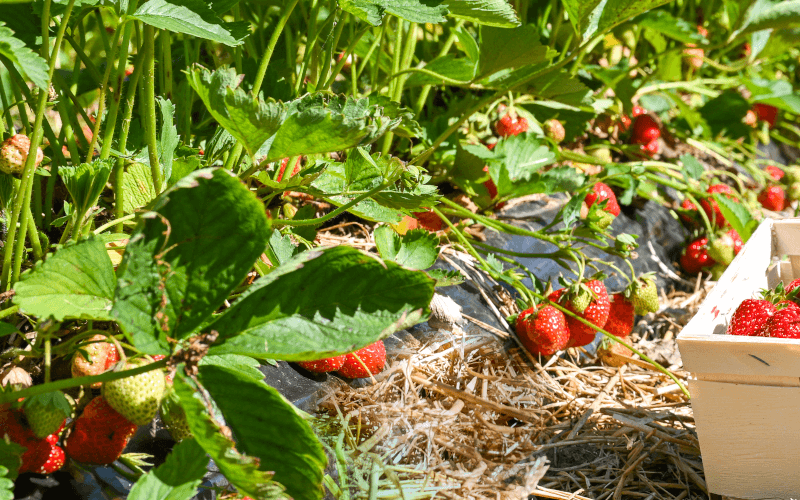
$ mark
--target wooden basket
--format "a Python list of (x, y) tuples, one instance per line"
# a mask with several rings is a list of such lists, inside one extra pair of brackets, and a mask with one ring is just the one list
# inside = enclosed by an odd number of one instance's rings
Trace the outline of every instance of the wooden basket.
[(744, 499), (800, 498), (800, 340), (726, 335), (727, 324), (736, 307), (745, 299), (755, 297), (759, 290), (777, 285), (780, 280), (787, 286), (794, 278), (800, 278), (800, 219), (777, 220), (768, 219), (763, 221), (712, 290), (698, 312), (676, 338), (685, 369), (691, 372), (689, 388), (709, 493)]

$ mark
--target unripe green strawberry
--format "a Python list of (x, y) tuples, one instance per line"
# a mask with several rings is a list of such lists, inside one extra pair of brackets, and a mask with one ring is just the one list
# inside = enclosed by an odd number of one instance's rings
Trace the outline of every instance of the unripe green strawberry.
[(58, 391), (42, 394), (26, 398), (23, 404), (23, 410), (29, 426), (37, 438), (44, 438), (57, 432), (64, 424), (66, 419), (71, 413), (72, 409), (64, 394)]
[(734, 241), (731, 236), (725, 233), (719, 237), (710, 242), (708, 250), (708, 254), (712, 259), (721, 264), (727, 265), (731, 263), (735, 256)]
[[(153, 370), (136, 375), (103, 383), (103, 395), (111, 407), (131, 422), (138, 425), (145, 425), (151, 422), (157, 411), (164, 393), (166, 383), (164, 373), (160, 370)], [(122, 369), (126, 370), (149, 364), (149, 360), (138, 359), (126, 363)]]
[(659, 309), (659, 302), (657, 286), (650, 276), (642, 276), (631, 285), (630, 299), (634, 307), (635, 314), (644, 315), (650, 312), (657, 312)]
[(589, 155), (605, 163), (610, 163), (613, 161), (610, 149), (606, 147), (596, 148), (588, 151)]
[(178, 442), (193, 436), (187, 422), (185, 413), (176, 394), (172, 391), (168, 390), (169, 394), (165, 396), (161, 404), (161, 418), (174, 440)]
[(544, 122), (543, 126), (545, 134), (547, 137), (558, 143), (562, 142), (565, 138), (565, 130), (563, 124), (559, 121), (555, 119), (549, 119)]
[(785, 175), (783, 181), (789, 184), (795, 183), (796, 182), (800, 182), (800, 166), (791, 166), (784, 169)]
[(789, 187), (788, 191), (788, 195), (791, 200), (800, 200), (800, 182), (793, 182)]

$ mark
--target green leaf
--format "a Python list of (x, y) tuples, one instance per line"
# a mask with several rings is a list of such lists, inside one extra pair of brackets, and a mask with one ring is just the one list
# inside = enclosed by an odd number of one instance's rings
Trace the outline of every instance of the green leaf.
[(304, 252), (258, 280), (228, 309), (207, 328), (220, 333), (218, 341), (210, 350), (210, 354), (235, 353), (261, 358), (282, 359), (292, 361), (312, 360), (350, 352), (424, 320), (433, 292), (434, 282), (422, 272), (407, 270), (392, 262), (385, 262), (376, 257), (347, 246), (328, 248)]
[(366, 0), (339, 0), (338, 3), (341, 9), (352, 14), (356, 17), (374, 26), (378, 26), (380, 25), (385, 12), (383, 6), (378, 4), (378, 3)]
[(0, 322), (0, 337), (6, 336), (15, 333), (19, 332), (17, 327), (9, 323), (4, 322)]
[(705, 42), (705, 38), (698, 31), (695, 25), (683, 19), (674, 17), (667, 10), (654, 10), (641, 15), (632, 22), (638, 26), (648, 28), (669, 37), (682, 43), (690, 43), (699, 44)]
[(428, 23), (437, 24), (447, 22), (444, 16), (448, 13), (446, 5), (442, 4), (442, 0), (371, 0), (383, 5), (386, 12), (411, 22), (420, 23)]
[(556, 156), (546, 143), (541, 142), (530, 133), (526, 133), (500, 140), (492, 151), (494, 154), (492, 158), (486, 159), (489, 166), (490, 173), (504, 169), (508, 178), (512, 182), (528, 181), (532, 178), (533, 174), (556, 161)]
[(445, 0), (444, 5), (449, 9), (449, 16), (466, 20), (478, 24), (503, 28), (511, 28), (519, 26), (520, 22), (512, 6), (505, 0)]
[[(424, 66), (424, 69), (435, 73), (449, 79), (469, 82), (475, 77), (476, 69), (476, 62), (469, 58), (457, 58), (452, 54), (447, 54), (433, 59)], [(413, 73), (407, 80), (405, 85), (409, 87), (425, 85), (440, 85), (447, 82), (442, 79), (432, 75), (420, 73)]]
[[(235, 443), (226, 436), (220, 427), (209, 415), (199, 388), (179, 369), (175, 374), (174, 389), (179, 398), (179, 402), (186, 415), (187, 423), (195, 440), (211, 458), (230, 482), (243, 493), (257, 500), (274, 498), (282, 493), (282, 487), (272, 482), (273, 473), (259, 470), (260, 460), (254, 457), (241, 454)], [(227, 391), (235, 393), (230, 386)]]
[(689, 154), (685, 154), (680, 157), (680, 161), (684, 167), (683, 170), (684, 174), (690, 178), (697, 180), (700, 179), (704, 171), (703, 167), (697, 159), (693, 156)]
[(151, 211), (142, 215), (131, 237), (118, 272), (119, 276), (114, 305), (112, 313), (139, 349), (151, 354), (168, 352), (167, 336), (176, 339), (186, 338), (214, 311), (221, 305), (235, 287), (240, 284), (265, 247), (269, 236), (269, 228), (263, 205), (239, 180), (226, 171), (218, 169), (202, 169), (182, 179), (156, 199)]
[(191, 87), (195, 90), (215, 120), (243, 145), (252, 159), (263, 144), (276, 133), (284, 117), (283, 105), (273, 102), (266, 102), (259, 98), (254, 98), (239, 87), (242, 78), (231, 68), (221, 68), (212, 73), (196, 65), (187, 72), (187, 78)]
[(0, 54), (10, 60), (13, 64), (24, 72), (36, 86), (45, 91), (48, 89), (48, 72), (49, 68), (47, 63), (43, 58), (27, 47), (24, 42), (13, 36), (14, 32), (4, 25), (6, 24), (0, 21)]
[[(406, 168), (400, 160), (394, 157), (377, 155), (370, 156), (362, 147), (350, 152), (344, 163), (330, 163), (325, 170), (310, 186), (317, 191), (317, 195), (338, 206), (348, 203), (358, 195), (388, 183), (389, 179), (393, 179)], [(377, 222), (396, 223), (401, 220), (400, 210), (412, 211), (432, 206), (438, 198), (436, 187), (428, 184), (429, 176), (419, 176), (406, 183), (394, 183), (371, 198), (365, 199), (347, 210), (360, 217)]]
[[(25, 452), (26, 448), (11, 441), (7, 442), (4, 438), (4, 431), (0, 436), (0, 472), (5, 471), (3, 475), (8, 479), (13, 480), (17, 478), (19, 469), (22, 465), (21, 455)], [(12, 494), (11, 498), (15, 498)]]
[(423, 229), (419, 229), (406, 232), (402, 237), (392, 228), (386, 225), (375, 228), (373, 236), (380, 256), (386, 260), (390, 260), (410, 269), (422, 270), (431, 267), (435, 262), (438, 256), (438, 236)]
[(451, 271), (447, 271), (440, 269), (432, 269), (425, 272), (431, 277), (436, 280), (436, 288), (440, 287), (451, 286), (463, 283), (464, 279), (460, 272), (456, 270)]
[(699, 110), (703, 118), (707, 123), (713, 137), (720, 135), (724, 135), (731, 139), (735, 139), (741, 137), (748, 137), (752, 129), (743, 123), (742, 119), (751, 106), (736, 90), (731, 89), (725, 91), (717, 97), (708, 101)]
[(77, 166), (62, 166), (58, 171), (73, 201), (79, 220), (95, 205), (109, 178), (113, 165), (113, 160), (97, 160), (91, 163), (84, 163)]
[(208, 355), (203, 357), (199, 363), (199, 366), (219, 366), (233, 371), (243, 376), (259, 381), (264, 380), (264, 374), (258, 368), (259, 362), (253, 358), (247, 356), (231, 354), (226, 354), (222, 355)]
[(270, 237), (266, 252), (271, 264), (276, 266), (286, 262), (298, 253), (298, 246), (295, 245), (289, 235), (282, 236), (279, 230), (275, 229)]
[[(13, 500), (15, 496), (14, 493), (14, 482), (9, 477), (5, 477), (11, 475), (8, 468), (0, 465), (0, 500)], [(4, 441), (0, 446), (1, 453), (6, 451), (1, 449), (5, 445)]]
[(158, 152), (159, 160), (165, 182), (171, 178), (173, 166), (173, 155), (179, 141), (176, 127), (174, 123), (175, 106), (170, 100), (159, 97), (156, 100), (161, 112), (161, 131), (160, 138), (158, 142)]
[(736, 32), (733, 36), (743, 33), (750, 33), (766, 29), (782, 29), (800, 24), (800, 0), (756, 0), (747, 12), (747, 16), (741, 29)]
[(136, 162), (128, 165), (126, 170), (123, 175), (123, 209), (126, 214), (132, 213), (150, 203), (157, 195), (153, 184), (151, 170), (146, 164)]
[(16, 293), (13, 300), (24, 313), (41, 318), (53, 317), (57, 322), (68, 318), (94, 320), (112, 320), (111, 311), (115, 282), (113, 266), (102, 242), (96, 238), (90, 238), (62, 248), (42, 262), (37, 263), (34, 268), (22, 274), (20, 281), (13, 287)]
[(509, 29), (486, 27), (481, 28), (480, 50), (481, 58), (477, 77), (482, 78), (504, 69), (521, 67), (543, 62), (555, 56), (556, 52), (541, 44), (539, 37), (538, 27), (532, 24), (517, 28)]
[(131, 17), (142, 21), (157, 28), (185, 34), (231, 46), (241, 45), (249, 34), (249, 23), (224, 23), (211, 8), (208, 3), (201, 0), (148, 0), (139, 7)]
[(189, 156), (174, 159), (172, 162), (172, 172), (167, 183), (170, 188), (173, 185), (182, 178), (197, 170), (201, 167), (201, 159), (197, 156)]
[(771, 80), (759, 78), (753, 78), (742, 81), (751, 93), (750, 101), (756, 103), (771, 105), (795, 114), (800, 113), (800, 96), (788, 81), (778, 79), (776, 80)]
[(271, 162), (284, 158), (345, 150), (360, 144), (367, 144), (373, 142), (386, 132), (409, 120), (410, 112), (396, 103), (383, 98), (372, 97), (359, 99), (325, 92), (310, 93), (287, 104), (286, 117), (274, 137), (261, 148), (255, 156), (261, 162)]
[(205, 474), (208, 460), (204, 450), (195, 439), (185, 439), (174, 447), (164, 463), (139, 478), (132, 488), (128, 496), (128, 500), (189, 500), (196, 494)]
[(672, 0), (564, 0), (563, 4), (575, 29), (582, 37), (584, 41), (640, 14), (670, 2)]
[(723, 216), (739, 234), (744, 242), (748, 240), (752, 234), (753, 226), (751, 223), (753, 220), (749, 210), (742, 204), (723, 195), (716, 193), (712, 195), (717, 202)]
[(283, 485), (289, 495), (296, 500), (317, 500), (323, 497), (322, 478), (327, 459), (321, 444), (308, 424), (278, 392), (264, 383), (242, 375), (227, 368), (215, 365), (206, 365), (199, 368), (199, 379), (218, 406), (227, 424), (237, 439), (237, 447), (245, 453), (261, 460), (259, 470), (274, 471), (273, 480)]

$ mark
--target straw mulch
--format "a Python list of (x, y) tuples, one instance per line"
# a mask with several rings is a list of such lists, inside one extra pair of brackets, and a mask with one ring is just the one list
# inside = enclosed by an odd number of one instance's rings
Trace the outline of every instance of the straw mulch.
[[(357, 388), (342, 384), (319, 401), (320, 407), (343, 423), (336, 446), (340, 485), (350, 498), (407, 498), (512, 499), (539, 498), (566, 499), (679, 499), (708, 498), (690, 403), (671, 379), (639, 360), (614, 352), (604, 354), (609, 365), (585, 351), (570, 350), (557, 357), (536, 359), (517, 345), (512, 330), (502, 331), (468, 316), (466, 324), (407, 338), (402, 349), (390, 360), (391, 366), (369, 386)], [(673, 291), (662, 297), (662, 310), (640, 321), (631, 337), (633, 344), (669, 367), (676, 359), (675, 336), (696, 310), (712, 284), (699, 282), (689, 291)], [(504, 326), (509, 302), (487, 276), (473, 270), (470, 257), (449, 248), (442, 257), (460, 268), (481, 293)], [(677, 360), (671, 370), (683, 381), (688, 377)]]

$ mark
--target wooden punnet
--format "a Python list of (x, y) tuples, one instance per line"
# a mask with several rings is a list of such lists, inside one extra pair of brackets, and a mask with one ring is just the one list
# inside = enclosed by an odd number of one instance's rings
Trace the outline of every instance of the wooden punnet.
[(800, 340), (734, 336), (725, 334), (732, 313), (742, 300), (756, 296), (760, 289), (774, 286), (781, 280), (787, 286), (794, 278), (800, 278), (800, 219), (778, 221), (768, 219), (763, 221), (706, 299), (698, 313), (679, 334), (677, 340), (684, 366), (692, 375), (689, 386), (709, 493), (745, 499), (800, 498)]

